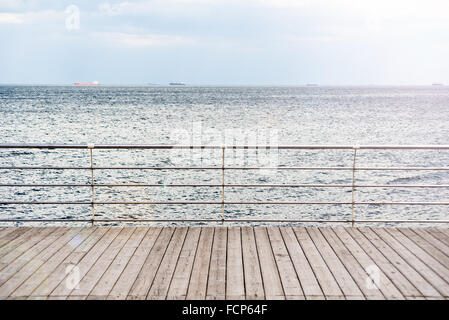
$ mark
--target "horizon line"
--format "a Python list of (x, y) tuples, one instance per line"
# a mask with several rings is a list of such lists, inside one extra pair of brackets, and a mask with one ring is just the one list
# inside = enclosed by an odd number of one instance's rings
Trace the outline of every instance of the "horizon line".
[[(322, 84), (313, 82), (307, 83), (280, 83), (276, 84), (256, 83), (184, 83), (181, 85), (170, 85), (170, 83), (101, 83), (101, 82), (93, 87), (102, 86), (131, 86), (154, 87), (162, 87), (207, 86), (231, 86), (254, 87), (258, 86), (261, 87), (329, 87), (356, 86), (370, 86), (374, 87), (385, 86), (436, 86), (434, 87), (445, 86), (445, 84), (441, 82), (437, 82), (424, 84), (390, 83), (346, 83), (338, 84), (322, 83)], [(0, 82), (0, 86), (75, 86), (75, 82), (69, 83), (24, 83), (8, 82), (4, 83)]]

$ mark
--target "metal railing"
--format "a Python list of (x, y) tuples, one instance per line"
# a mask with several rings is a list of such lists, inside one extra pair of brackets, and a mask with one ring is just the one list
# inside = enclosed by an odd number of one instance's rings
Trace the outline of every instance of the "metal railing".
[[(361, 205), (407, 205), (430, 206), (448, 206), (449, 202), (402, 202), (356, 201), (356, 188), (449, 188), (449, 185), (407, 184), (356, 184), (356, 171), (449, 171), (449, 167), (357, 167), (357, 151), (362, 150), (449, 150), (449, 145), (362, 145), (358, 146), (344, 145), (286, 145), (280, 146), (258, 145), (227, 146), (211, 145), (102, 145), (29, 144), (0, 144), (0, 149), (87, 149), (89, 153), (90, 166), (84, 167), (54, 166), (0, 166), (0, 170), (90, 170), (90, 184), (0, 184), (0, 187), (72, 187), (87, 187), (91, 189), (91, 201), (7, 201), (0, 199), (0, 205), (90, 205), (92, 210), (91, 219), (0, 219), (0, 222), (90, 222), (93, 226), (94, 222), (241, 222), (332, 222), (343, 223), (370, 222), (449, 223), (447, 219), (419, 219), (409, 220), (387, 219), (355, 219), (355, 207)], [(93, 149), (103, 150), (138, 149), (210, 149), (221, 150), (221, 166), (203, 167), (160, 167), (126, 166), (116, 167), (94, 166)], [(352, 166), (346, 167), (258, 167), (226, 166), (226, 150), (237, 150), (235, 149), (278, 150), (352, 150)], [(95, 205), (221, 205), (221, 219), (95, 219)], [(221, 184), (96, 184), (94, 174), (97, 170), (221, 170)], [(221, 201), (95, 201), (95, 187), (216, 187), (221, 188)], [(351, 219), (231, 219), (225, 217), (225, 205), (351, 205)], [(335, 171), (346, 170), (352, 172), (352, 184), (231, 184), (225, 183), (225, 172), (231, 170), (284, 170)], [(351, 201), (225, 201), (225, 188), (248, 188), (351, 188)]]

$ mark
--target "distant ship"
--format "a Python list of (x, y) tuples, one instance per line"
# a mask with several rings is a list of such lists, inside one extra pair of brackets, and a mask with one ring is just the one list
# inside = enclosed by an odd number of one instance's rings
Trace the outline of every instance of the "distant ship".
[(432, 86), (443, 86), (443, 83), (432, 83)]
[(185, 83), (179, 82), (170, 82), (169, 85), (174, 86), (181, 86), (185, 85)]
[(90, 83), (84, 83), (78, 82), (74, 83), (74, 85), (81, 86), (92, 86), (99, 85), (99, 82), (98, 81), (94, 81)]
[(316, 87), (319, 85), (317, 84), (306, 84), (307, 87)]

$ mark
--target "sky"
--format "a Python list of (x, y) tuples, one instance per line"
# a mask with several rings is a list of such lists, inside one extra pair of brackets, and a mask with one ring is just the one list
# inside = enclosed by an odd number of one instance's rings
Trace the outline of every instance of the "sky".
[(98, 81), (103, 84), (137, 84), (179, 82), (196, 85), (301, 85), (309, 83), (325, 85), (428, 85), (435, 82), (449, 84), (449, 0), (192, 0), (96, 1), (92, 0), (0, 0), (0, 84), (71, 84), (75, 82)]

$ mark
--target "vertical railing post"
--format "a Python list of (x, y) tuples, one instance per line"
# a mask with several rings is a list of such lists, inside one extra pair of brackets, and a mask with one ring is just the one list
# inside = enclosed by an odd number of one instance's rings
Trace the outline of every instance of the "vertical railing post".
[(94, 226), (95, 212), (94, 204), (95, 200), (94, 183), (94, 169), (93, 154), (94, 144), (88, 144), (87, 148), (88, 147), (90, 154), (91, 182), (91, 211), (92, 209), (91, 223), (92, 227)]
[(226, 147), (222, 146), (222, 224), (224, 224), (225, 218), (224, 211), (225, 193), (225, 186), (224, 188), (225, 182), (225, 148)]
[(356, 163), (357, 149), (359, 149), (359, 147), (358, 146), (354, 146), (353, 149), (354, 151), (353, 156), (353, 160), (352, 179), (352, 202), (351, 200), (352, 206), (352, 218), (351, 223), (352, 221), (352, 227), (354, 227), (354, 223), (355, 221), (354, 216), (355, 198), (355, 181)]

